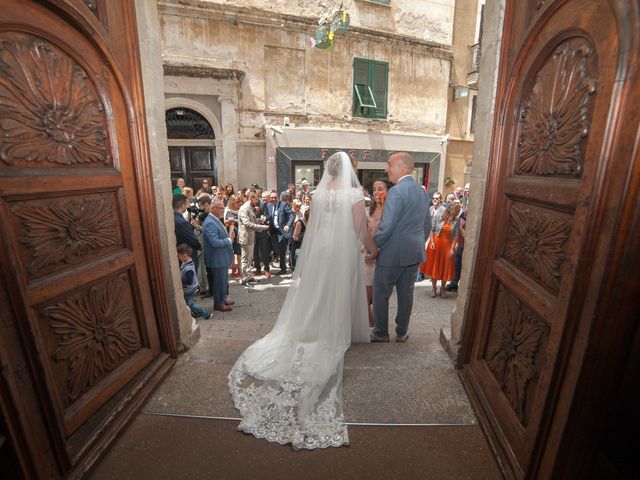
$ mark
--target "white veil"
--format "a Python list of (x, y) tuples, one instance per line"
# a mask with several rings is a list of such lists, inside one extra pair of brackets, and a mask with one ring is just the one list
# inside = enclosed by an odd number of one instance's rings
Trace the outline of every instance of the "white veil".
[(344, 152), (337, 152), (326, 161), (324, 174), (313, 196), (309, 220), (291, 285), (281, 311), (272, 331), (249, 347), (240, 357), (229, 374), (229, 388), (236, 407), (243, 415), (239, 428), (258, 437), (283, 444), (290, 443), (294, 449), (324, 448), (348, 443), (347, 429), (343, 422), (342, 403), (342, 370), (344, 354), (352, 342), (369, 342), (368, 319), (362, 260), (360, 252), (365, 229), (364, 197), (349, 158)]

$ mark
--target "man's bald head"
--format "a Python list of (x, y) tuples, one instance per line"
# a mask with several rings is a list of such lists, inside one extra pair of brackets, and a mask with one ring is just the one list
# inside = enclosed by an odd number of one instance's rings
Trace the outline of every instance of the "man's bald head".
[(412, 156), (405, 152), (399, 152), (391, 155), (388, 160), (388, 164), (385, 170), (391, 182), (395, 184), (404, 176), (412, 174), (415, 162)]
[(405, 152), (399, 152), (391, 155), (391, 158), (395, 158), (405, 166), (406, 174), (410, 174), (413, 170), (415, 165), (415, 161), (413, 157), (409, 153)]

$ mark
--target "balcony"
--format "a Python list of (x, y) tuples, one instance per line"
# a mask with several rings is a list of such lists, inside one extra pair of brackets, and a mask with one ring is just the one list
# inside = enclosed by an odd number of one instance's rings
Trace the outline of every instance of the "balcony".
[(467, 85), (471, 88), (477, 88), (478, 77), (479, 67), (481, 55), (481, 46), (479, 42), (477, 44), (470, 46), (471, 54), (471, 67), (470, 71), (467, 75)]

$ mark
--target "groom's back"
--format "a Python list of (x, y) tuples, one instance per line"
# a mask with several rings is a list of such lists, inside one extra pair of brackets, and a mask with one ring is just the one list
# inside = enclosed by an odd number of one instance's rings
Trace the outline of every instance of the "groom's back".
[[(390, 200), (398, 203), (393, 210), (397, 215), (395, 226), (380, 252), (377, 263), (384, 266), (407, 266), (422, 262), (425, 258), (425, 243), (426, 239), (425, 230), (430, 230), (430, 221), (427, 195), (423, 188), (413, 179), (408, 179), (400, 182), (392, 188), (393, 192)], [(387, 221), (383, 213), (383, 222)]]

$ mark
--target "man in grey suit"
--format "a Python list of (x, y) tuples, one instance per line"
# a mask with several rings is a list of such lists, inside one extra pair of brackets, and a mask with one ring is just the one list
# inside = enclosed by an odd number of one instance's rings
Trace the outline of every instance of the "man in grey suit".
[(254, 256), (255, 233), (258, 231), (266, 231), (270, 225), (258, 224), (255, 216), (254, 209), (259, 203), (259, 198), (255, 190), (251, 190), (248, 195), (248, 200), (242, 205), (238, 211), (239, 228), (238, 233), (238, 240), (241, 247), (242, 279), (242, 284), (246, 286), (251, 286), (255, 281), (251, 271), (251, 267)]
[(414, 167), (414, 158), (406, 152), (391, 154), (385, 170), (391, 182), (395, 184), (388, 192), (379, 229), (374, 236), (374, 240), (379, 250), (376, 263), (373, 287), (373, 310), (374, 328), (371, 334), (371, 342), (389, 342), (388, 325), (388, 316), (389, 298), (395, 285), (397, 291), (398, 305), (396, 317), (396, 342), (405, 342), (409, 336), (408, 327), (413, 301), (414, 282), (420, 263), (425, 260), (425, 243), (431, 224), (427, 194), (420, 184), (411, 177)]

